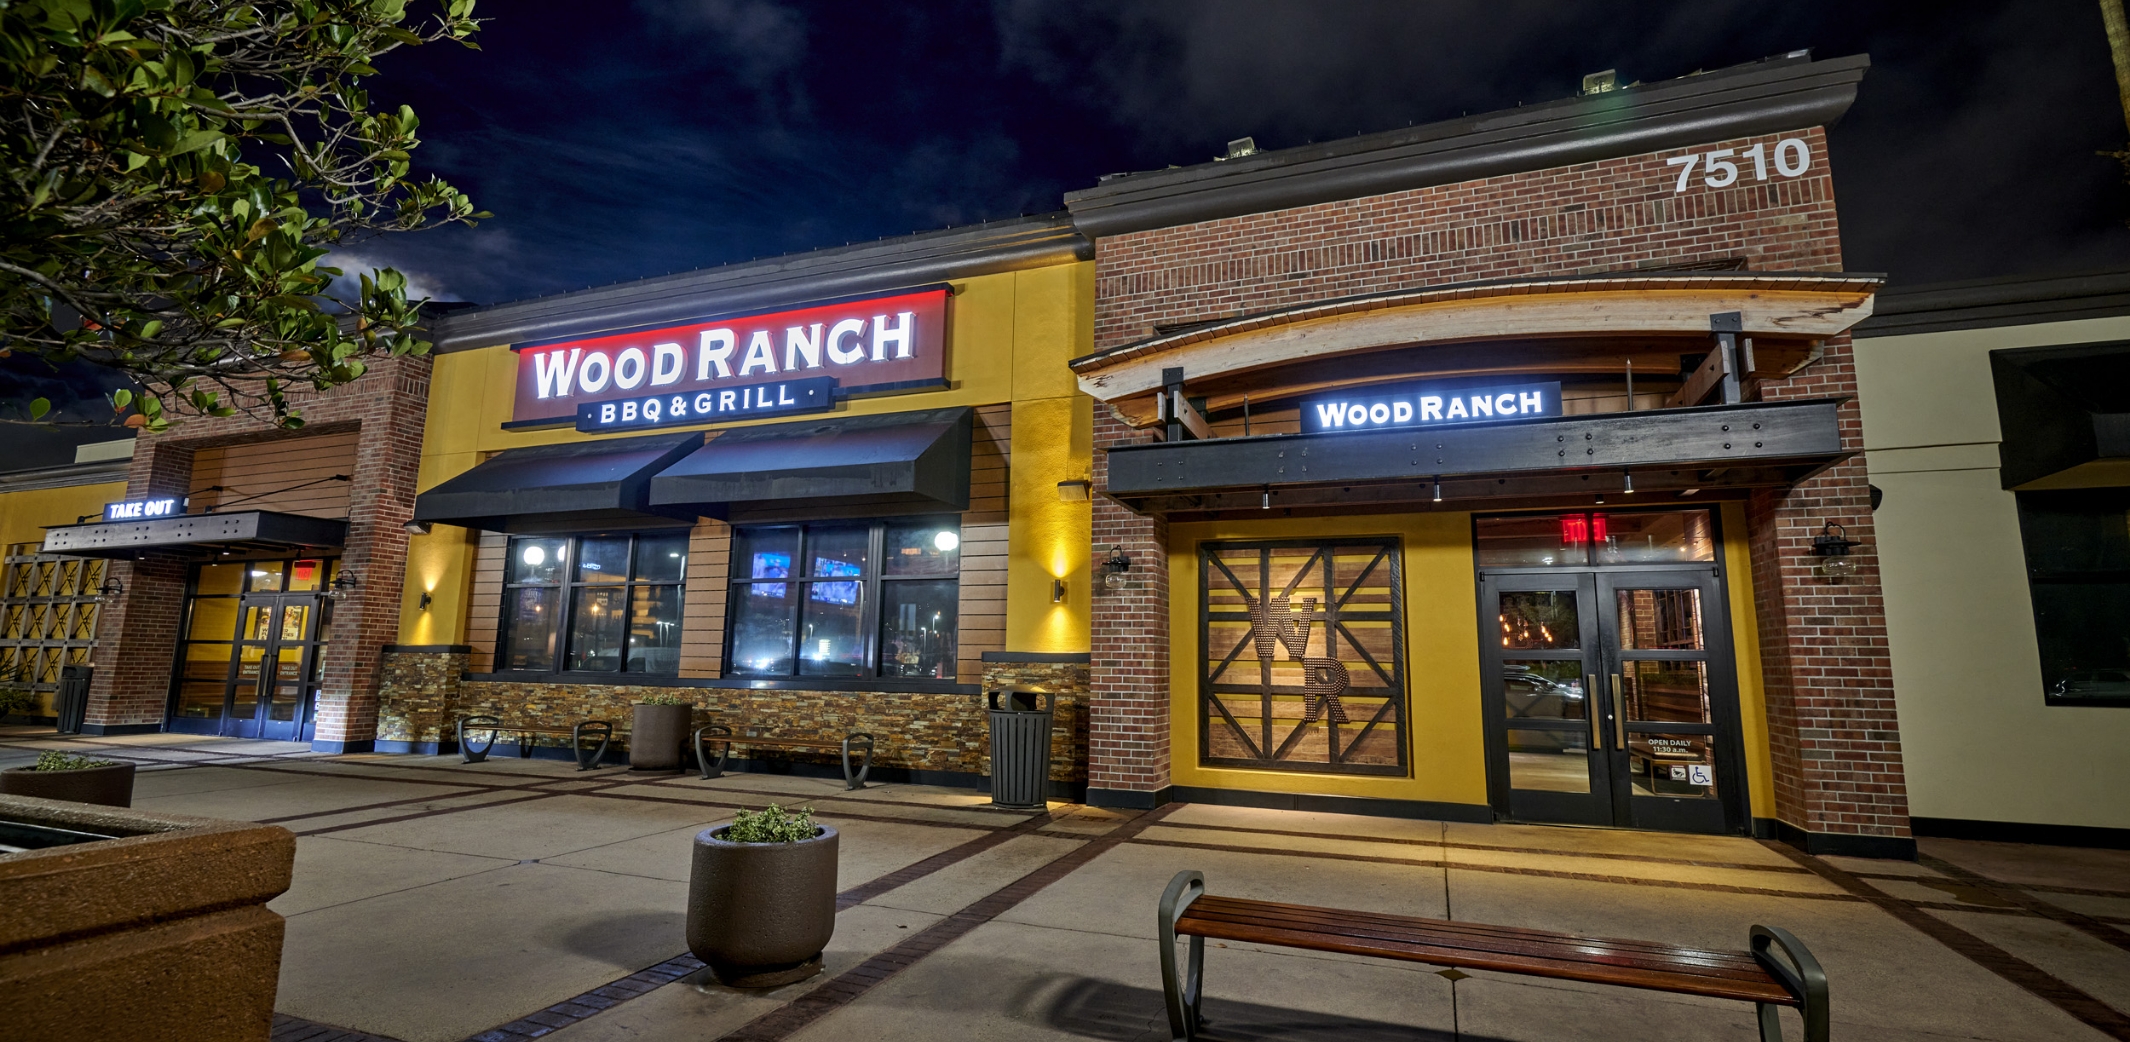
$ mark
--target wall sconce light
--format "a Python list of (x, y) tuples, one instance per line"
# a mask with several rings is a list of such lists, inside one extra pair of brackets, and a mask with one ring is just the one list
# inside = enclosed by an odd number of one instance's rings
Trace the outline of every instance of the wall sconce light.
[(431, 592), (426, 590), (420, 594), (418, 602), (418, 609), (424, 611), (429, 610), (433, 601), (433, 597)]
[(1819, 560), (1815, 567), (1815, 573), (1831, 582), (1839, 582), (1855, 573), (1856, 564), (1849, 556), (1849, 549), (1862, 543), (1847, 539), (1845, 529), (1842, 525), (1829, 521), (1823, 527), (1822, 533), (1813, 540), (1812, 552)]
[(1120, 545), (1113, 547), (1103, 566), (1105, 573), (1103, 584), (1110, 589), (1121, 589), (1125, 584), (1125, 574), (1131, 569), (1131, 560)]
[(1052, 585), (1052, 603), (1057, 604), (1064, 603), (1067, 598), (1067, 585), (1065, 580), (1061, 578), (1054, 578)]
[(405, 531), (411, 535), (421, 535), (426, 536), (432, 532), (432, 524), (411, 520), (403, 525)]
[(1085, 502), (1091, 498), (1091, 480), (1075, 479), (1057, 483), (1058, 498), (1062, 502)]
[(95, 593), (103, 600), (115, 600), (124, 595), (124, 587), (122, 582), (113, 578), (107, 578)]
[(359, 585), (359, 581), (352, 573), (342, 572), (329, 583), (323, 596), (336, 599), (340, 598), (348, 591), (355, 588)]

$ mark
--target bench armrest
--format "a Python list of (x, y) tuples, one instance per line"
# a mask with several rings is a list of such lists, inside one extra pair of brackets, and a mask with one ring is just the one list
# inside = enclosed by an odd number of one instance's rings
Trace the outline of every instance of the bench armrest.
[(1183, 967), (1178, 966), (1176, 925), (1191, 904), (1206, 892), (1203, 873), (1187, 869), (1174, 876), (1160, 900), (1157, 912), (1157, 934), (1159, 939), (1163, 989), (1173, 1040), (1190, 1040), (1196, 1038), (1199, 1026), (1203, 1023), (1200, 1010), (1203, 970), (1203, 937), (1191, 936), (1188, 960)]
[[(1805, 945), (1786, 929), (1755, 924), (1750, 931), (1751, 953), (1799, 1002), (1806, 1042), (1826, 1042), (1829, 1036), (1828, 982), (1823, 968)], [(1773, 1009), (1763, 1007), (1763, 1037), (1767, 1034), (1766, 1021), (1776, 1016)], [(1780, 950), (1787, 963), (1771, 954), (1771, 947)]]

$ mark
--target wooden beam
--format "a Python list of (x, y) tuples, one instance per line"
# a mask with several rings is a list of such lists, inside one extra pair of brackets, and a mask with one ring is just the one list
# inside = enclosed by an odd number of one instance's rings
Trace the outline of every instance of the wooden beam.
[(1651, 289), (1593, 288), (1539, 292), (1528, 286), (1505, 294), (1434, 299), (1406, 305), (1347, 310), (1302, 309), (1290, 315), (1265, 316), (1223, 335), (1218, 329), (1174, 337), (1174, 344), (1156, 342), (1143, 349), (1087, 359), (1075, 366), (1082, 391), (1109, 403), (1161, 389), (1164, 368), (1185, 367), (1197, 380), (1413, 345), (1565, 338), (1707, 335), (1709, 314), (1733, 311), (1743, 314), (1743, 334), (1812, 340), (1836, 335), (1871, 313), (1873, 285), (1849, 289), (1794, 290), (1727, 285), (1696, 289)]
[(1700, 366), (1690, 375), (1680, 389), (1666, 399), (1663, 408), (1676, 408), (1698, 405), (1721, 384), (1725, 375), (1724, 352), (1720, 344), (1711, 350)]

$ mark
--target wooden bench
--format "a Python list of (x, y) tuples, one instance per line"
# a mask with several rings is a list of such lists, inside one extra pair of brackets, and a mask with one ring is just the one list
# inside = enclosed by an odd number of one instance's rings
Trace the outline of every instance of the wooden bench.
[[(874, 739), (869, 733), (853, 732), (840, 741), (736, 735), (727, 726), (712, 724), (696, 729), (691, 747), (704, 780), (721, 777), (728, 763), (733, 746), (830, 751), (839, 751), (847, 790), (864, 790), (874, 748)], [(705, 746), (716, 743), (722, 747), (714, 764), (707, 758)], [(861, 750), (862, 760), (854, 773), (852, 765), (853, 748)]]
[[(569, 728), (504, 724), (497, 716), (471, 715), (459, 719), (457, 725), (458, 746), (464, 763), (483, 763), (503, 731), (519, 735), (519, 756), (528, 759), (532, 754), (532, 738), (539, 735), (570, 736), (572, 750), (580, 771), (594, 769), (603, 765), (603, 758), (611, 741), (613, 730), (611, 722), (587, 719)], [(467, 736), (468, 730), (489, 732), (488, 741), (477, 750)], [(597, 738), (598, 744), (588, 755), (583, 742), (588, 736)]]
[[(1649, 942), (1586, 937), (1555, 932), (1211, 896), (1199, 871), (1182, 871), (1173, 879), (1160, 901), (1158, 926), (1164, 992), (1174, 1039), (1193, 1040), (1205, 1022), (1201, 1015), (1204, 941), (1209, 938), (1630, 987), (1756, 1003), (1760, 1035), (1764, 1042), (1782, 1042), (1779, 1006), (1800, 1009), (1806, 1042), (1827, 1042), (1828, 997), (1825, 973), (1803, 943), (1783, 929), (1758, 925), (1751, 927), (1749, 952), (1703, 950)], [(1187, 965), (1179, 968), (1175, 941), (1180, 936), (1190, 937)], [(1771, 955), (1771, 946), (1780, 949), (1788, 965)]]

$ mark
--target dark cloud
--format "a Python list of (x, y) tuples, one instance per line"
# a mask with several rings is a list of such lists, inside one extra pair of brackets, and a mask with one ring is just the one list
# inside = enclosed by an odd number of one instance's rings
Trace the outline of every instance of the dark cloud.
[(1615, 67), (1625, 80), (1658, 80), (1809, 47), (1822, 57), (1867, 52), (1875, 62), (1854, 109), (1830, 134), (1848, 265), (1909, 283), (2130, 264), (2130, 196), (2113, 161), (2095, 155), (2127, 141), (2098, 12), (2090, 0), (1951, 0), (1926, 7), (1836, 0), (1566, 3), (1525, 0), (1162, 0), (936, 0), (918, 5), (849, 0), (633, 0), (626, 6), (519, 0), (489, 7), (479, 52), (437, 44), (389, 55), (371, 85), (379, 103), (412, 103), (425, 119), (417, 166), (451, 179), (497, 216), (480, 227), (386, 237), (350, 246), (355, 261), (401, 265), (438, 296), (492, 302), (1060, 207), (1060, 195), (1110, 172), (1203, 162), (1239, 135), (1275, 148), (1571, 96), (1585, 73)]

